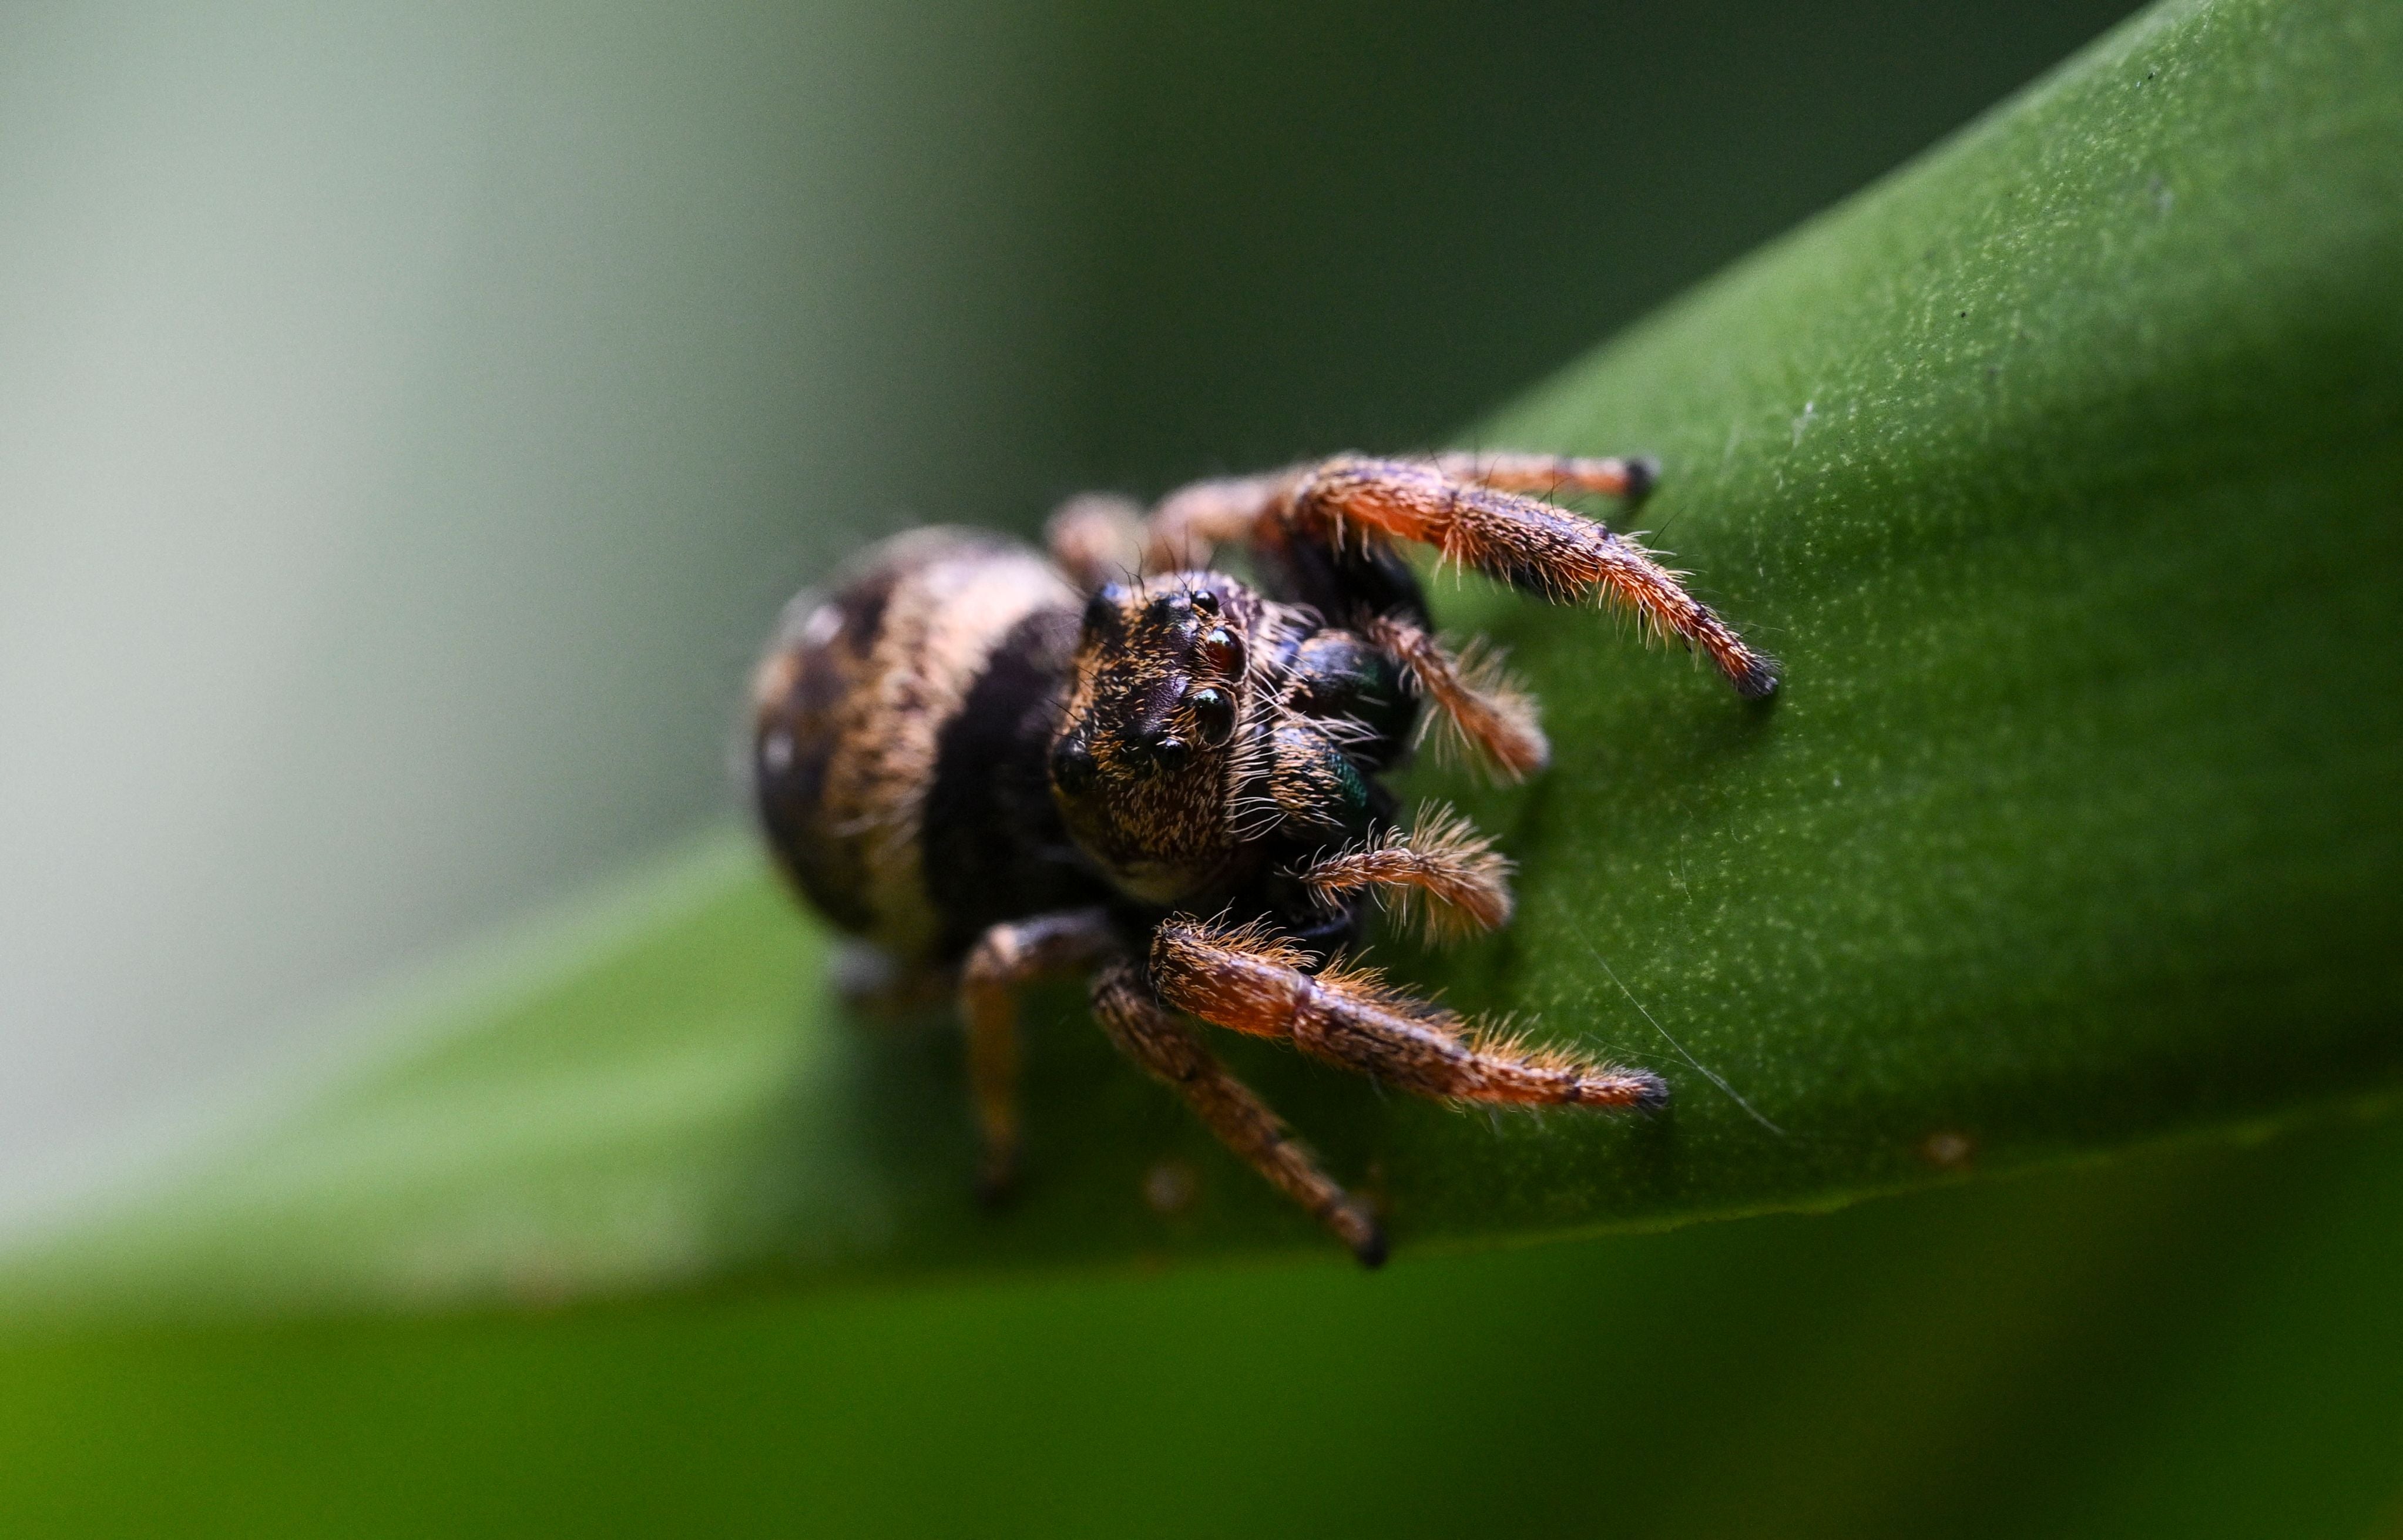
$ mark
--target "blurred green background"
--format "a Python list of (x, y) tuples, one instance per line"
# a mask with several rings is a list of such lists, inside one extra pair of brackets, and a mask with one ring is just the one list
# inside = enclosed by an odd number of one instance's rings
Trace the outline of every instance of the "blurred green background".
[[(1430, 444), (1677, 290), (1908, 157), (2118, 21), (2119, 5), (1716, 4), (641, 7), (108, 5), (11, 10), (0, 32), (0, 1233), (67, 1211), (238, 1112), (259, 1078), (328, 1053), (331, 1008), (421, 960), (729, 814), (729, 728), (744, 665), (785, 594), (873, 535), (929, 517), (1031, 528), (1051, 499), (1091, 483), (1138, 490), (1334, 448)], [(2403, 1140), (2336, 1130), (2260, 1152), (2191, 1152), (1805, 1218), (1349, 1273), (1241, 1270), (480, 1321), (29, 1335), (0, 1346), (0, 1529), (13, 1533), (1160, 1531), (2365, 1533), (2403, 1528), (2403, 1345), (2396, 1319)]]

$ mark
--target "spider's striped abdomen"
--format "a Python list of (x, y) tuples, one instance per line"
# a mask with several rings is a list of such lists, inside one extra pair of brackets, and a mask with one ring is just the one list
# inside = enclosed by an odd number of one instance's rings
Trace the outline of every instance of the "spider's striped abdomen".
[(1077, 596), (1051, 563), (1008, 540), (972, 532), (930, 528), (894, 538), (866, 553), (829, 594), (798, 600), (755, 676), (752, 770), (757, 805), (778, 861), (811, 901), (834, 922), (904, 961), (955, 955), (993, 922), (1090, 898), (1093, 881), (1058, 827), (1043, 764), (1075, 634)]

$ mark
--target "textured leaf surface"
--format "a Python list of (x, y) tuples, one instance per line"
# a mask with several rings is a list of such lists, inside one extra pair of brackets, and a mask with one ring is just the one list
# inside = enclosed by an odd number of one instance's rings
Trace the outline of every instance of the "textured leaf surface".
[[(1655, 1118), (1461, 1117), (1247, 1043), (1227, 1050), (1343, 1174), (1382, 1194), (1400, 1251), (1799, 1206), (2185, 1133), (2270, 1127), (2345, 1103), (2382, 1105), (2403, 1081), (2397, 784), (2403, 783), (2403, 10), (2228, 0), (2154, 11), (1921, 162), (1727, 274), (1481, 428), (1483, 444), (1660, 454), (1667, 479), (1644, 517), (1713, 602), (1788, 663), (1785, 696), (1752, 711), (1676, 656), (1638, 650), (1606, 620), (1465, 590), (1443, 597), (1447, 622), (1499, 634), (1546, 701), (1559, 762), (1532, 786), (1503, 794), (1429, 770), (1412, 790), (1457, 798), (1521, 860), (1521, 917), (1503, 936), (1404, 971), (1665, 1074), (1676, 1103)], [(960, 1270), (1325, 1243), (1104, 1046), (1063, 990), (1032, 1015), (1029, 1190), (1010, 1214), (976, 1211), (956, 1038), (938, 1022), (890, 1028), (846, 1020), (825, 989), (826, 947), (730, 836), (656, 873), (481, 987), (406, 1012), (380, 1065), (301, 1095), (242, 1145), (193, 1160), (152, 1195), (16, 1261), (7, 1287), (21, 1299), (138, 1296), (174, 1307), (545, 1298), (749, 1279)], [(1190, 1181), (1192, 1201), (1162, 1214), (1144, 1196), (1163, 1166)]]

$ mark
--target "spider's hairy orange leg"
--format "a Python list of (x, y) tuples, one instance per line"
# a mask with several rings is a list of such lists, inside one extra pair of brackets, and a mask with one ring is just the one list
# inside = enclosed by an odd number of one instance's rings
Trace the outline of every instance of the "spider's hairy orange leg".
[(1245, 540), (1280, 541), (1294, 533), (1338, 543), (1363, 534), (1429, 544), (1446, 559), (1558, 601), (1598, 595), (1632, 612), (1644, 625), (1702, 651), (1746, 698), (1764, 698), (1777, 689), (1777, 663), (1751, 647), (1635, 540), (1542, 500), (1564, 490), (1638, 499), (1651, 489), (1658, 468), (1646, 459), (1455, 452), (1417, 461), (1346, 455), (1270, 475), (1199, 481), (1162, 499), (1148, 520), (1144, 563), (1149, 571), (1205, 565), (1216, 545)]
[(1545, 498), (1567, 490), (1638, 501), (1649, 492), (1659, 477), (1658, 464), (1647, 457), (1575, 457), (1510, 451), (1449, 452), (1434, 457), (1433, 465), (1441, 475), (1453, 479)]
[(1364, 628), (1368, 639), (1401, 664), (1408, 679), (1465, 741), (1509, 780), (1521, 780), (1548, 764), (1550, 745), (1540, 728), (1535, 703), (1491, 654), (1480, 655), (1473, 642), (1468, 652), (1456, 656), (1421, 627), (1398, 616), (1383, 616), (1369, 620)]
[(1096, 909), (1061, 912), (993, 926), (982, 935), (965, 957), (960, 976), (959, 1005), (966, 1034), (971, 1090), (983, 1147), (978, 1189), (990, 1201), (1006, 1196), (1015, 1180), (1021, 1143), (1018, 1094), (1020, 1053), (1015, 989), (1040, 978), (1080, 969), (1108, 952), (1117, 943), (1105, 911)]
[(1406, 921), (1416, 920), (1429, 940), (1439, 943), (1507, 923), (1513, 909), (1508, 879), (1513, 864), (1494, 849), (1491, 840), (1448, 807), (1422, 808), (1410, 830), (1396, 828), (1365, 843), (1322, 858), (1299, 873), (1303, 884), (1331, 908), (1349, 895), (1372, 892)]
[(1258, 1096), (1228, 1072), (1190, 1028), (1161, 1008), (1143, 987), (1132, 964), (1121, 962), (1108, 966), (1095, 979), (1091, 998), (1095, 1015), (1118, 1047), (1156, 1077), (1175, 1090), (1224, 1145), (1252, 1166), (1271, 1184), (1316, 1217), (1368, 1267), (1382, 1265), (1386, 1254), (1383, 1233), (1372, 1214), (1325, 1173)]
[(1538, 1047), (1387, 986), (1374, 972), (1329, 968), (1314, 975), (1304, 970), (1310, 960), (1296, 945), (1254, 925), (1231, 930), (1177, 917), (1162, 923), (1154, 933), (1150, 963), (1152, 980), (1162, 1000), (1215, 1024), (1257, 1035), (1287, 1038), (1305, 1053), (1432, 1098), (1496, 1103), (1649, 1107), (1666, 1102), (1667, 1086), (1654, 1074), (1605, 1065), (1568, 1051)]
[(1182, 570), (1207, 566), (1215, 547), (1254, 539), (1261, 522), (1282, 505), (1300, 472), (1291, 470), (1265, 475), (1209, 479), (1191, 483), (1162, 499), (1152, 511), (1146, 526), (1146, 570), (1156, 572)]
[(1048, 550), (1059, 566), (1084, 589), (1091, 590), (1109, 582), (1129, 579), (1144, 571), (1146, 533), (1141, 504), (1112, 493), (1085, 493), (1071, 498), (1058, 506), (1045, 524), (1045, 538)]
[(1597, 594), (1633, 612), (1643, 623), (1699, 649), (1748, 698), (1764, 698), (1776, 690), (1776, 666), (1691, 595), (1635, 541), (1537, 498), (1448, 476), (1438, 464), (1349, 456), (1327, 461), (1305, 475), (1290, 493), (1290, 518), (1299, 527), (1333, 542), (1350, 538), (1354, 531), (1431, 545), (1446, 559), (1551, 599), (1566, 601)]
[[(1216, 546), (1254, 539), (1262, 521), (1275, 517), (1312, 467), (1304, 465), (1267, 474), (1200, 480), (1175, 491), (1155, 506), (1146, 525), (1145, 570), (1158, 572), (1205, 566)], [(1647, 493), (1657, 478), (1658, 465), (1646, 458), (1575, 457), (1507, 451), (1481, 453), (1452, 452), (1433, 457), (1439, 473), (1457, 480), (1541, 496), (1570, 491), (1636, 499)], [(1063, 506), (1054, 524), (1073, 508), (1090, 500), (1079, 498)]]

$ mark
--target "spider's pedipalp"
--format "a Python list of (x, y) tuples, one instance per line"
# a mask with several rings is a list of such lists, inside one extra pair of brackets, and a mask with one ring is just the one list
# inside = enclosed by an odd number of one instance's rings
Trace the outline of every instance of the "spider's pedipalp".
[(1507, 880), (1514, 865), (1493, 848), (1493, 841), (1449, 807), (1422, 807), (1410, 830), (1395, 828), (1361, 845), (1324, 858), (1299, 873), (1303, 885), (1330, 908), (1353, 893), (1372, 892), (1405, 922), (1416, 921), (1427, 939), (1438, 944), (1507, 923), (1513, 907)]
[(1401, 617), (1386, 616), (1370, 619), (1364, 630), (1371, 640), (1402, 665), (1406, 678), (1436, 707), (1442, 721), (1507, 779), (1517, 781), (1541, 769), (1549, 761), (1549, 743), (1540, 728), (1535, 702), (1503, 667), (1498, 656), (1475, 645), (1456, 657), (1423, 628)]
[(1254, 936), (1179, 917), (1155, 930), (1149, 969), (1161, 1000), (1214, 1024), (1255, 1035), (1285, 1037), (1307, 1053), (1431, 1098), (1489, 1103), (1644, 1108), (1664, 1103), (1668, 1089), (1657, 1075), (1599, 1063), (1568, 1050), (1540, 1047), (1389, 986), (1370, 970), (1330, 968), (1314, 975), (1301, 971)]
[(1116, 1045), (1156, 1078), (1173, 1088), (1222, 1143), (1331, 1230), (1366, 1266), (1377, 1267), (1386, 1258), (1385, 1239), (1373, 1214), (1327, 1175), (1270, 1108), (1210, 1053), (1196, 1033), (1160, 1006), (1145, 990), (1132, 963), (1114, 964), (1097, 977), (1090, 995), (1094, 1013)]

